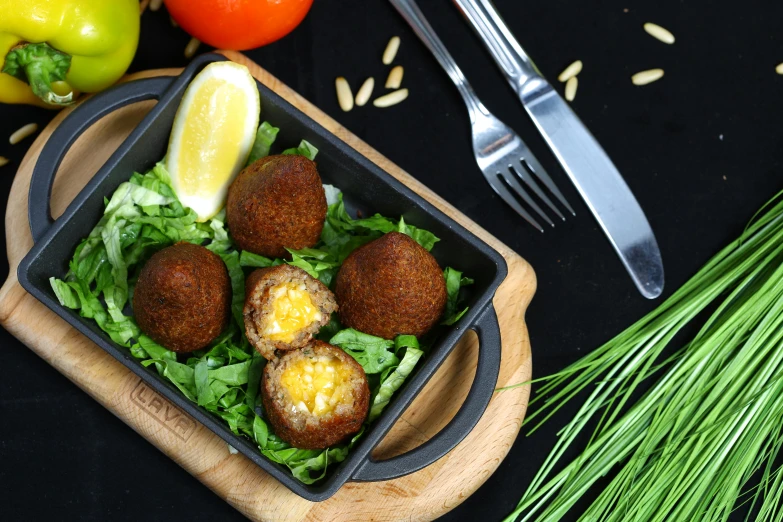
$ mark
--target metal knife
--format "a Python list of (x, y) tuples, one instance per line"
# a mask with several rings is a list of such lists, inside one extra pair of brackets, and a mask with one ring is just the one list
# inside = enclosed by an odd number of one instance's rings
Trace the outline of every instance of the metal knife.
[(512, 34), (490, 0), (453, 0), (469, 21), (518, 95), (525, 109), (592, 212), (611, 243), (638, 289), (645, 298), (654, 299), (663, 292), (664, 274), (660, 251), (652, 230), (641, 208), (617, 169), (600, 145), (569, 106), (543, 77)]

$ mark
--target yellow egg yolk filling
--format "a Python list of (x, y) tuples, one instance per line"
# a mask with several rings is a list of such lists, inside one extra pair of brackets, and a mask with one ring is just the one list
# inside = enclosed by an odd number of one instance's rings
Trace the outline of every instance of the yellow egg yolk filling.
[(291, 342), (299, 331), (316, 321), (321, 321), (322, 315), (318, 308), (314, 305), (304, 284), (288, 283), (273, 286), (270, 291), (272, 295), (272, 312), (268, 317), (266, 327), (262, 333), (263, 337), (276, 341)]
[(281, 382), (284, 388), (288, 391), (295, 409), (301, 412), (308, 412), (316, 416), (320, 416), (330, 412), (350, 394), (350, 385), (351, 369), (337, 358), (326, 356), (318, 356), (312, 358), (302, 359), (290, 365), (283, 373), (281, 377)]

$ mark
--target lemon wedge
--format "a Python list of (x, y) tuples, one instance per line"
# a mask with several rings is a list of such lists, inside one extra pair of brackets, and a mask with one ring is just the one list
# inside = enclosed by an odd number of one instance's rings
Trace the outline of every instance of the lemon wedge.
[(232, 62), (215, 62), (204, 68), (192, 81), (185, 92), (175, 117), (169, 143), (166, 166), (171, 178), (172, 187), (183, 205), (191, 208), (197, 213), (199, 222), (208, 220), (220, 211), (225, 203), (228, 187), (245, 163), (252, 147), (259, 122), (260, 100), (256, 83), (246, 67)]

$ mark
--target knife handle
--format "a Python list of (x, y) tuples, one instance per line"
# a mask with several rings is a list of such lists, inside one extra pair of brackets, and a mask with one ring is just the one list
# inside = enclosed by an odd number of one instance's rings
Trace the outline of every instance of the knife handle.
[(419, 38), (435, 57), (441, 66), (448, 74), (458, 89), (467, 106), (470, 116), (471, 122), (476, 121), (476, 113), (488, 114), (487, 110), (478, 98), (459, 67), (429, 23), (414, 0), (390, 0), (391, 3), (411, 27)]
[(493, 57), (516, 92), (521, 93), (524, 86), (534, 79), (544, 79), (538, 69), (522, 48), (505, 23), (490, 0), (454, 0), (454, 2), (473, 27)]

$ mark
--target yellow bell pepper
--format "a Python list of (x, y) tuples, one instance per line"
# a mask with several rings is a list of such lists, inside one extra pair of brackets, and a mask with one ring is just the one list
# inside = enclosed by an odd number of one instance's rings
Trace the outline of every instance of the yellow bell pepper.
[(79, 92), (97, 92), (113, 84), (125, 73), (135, 54), (139, 36), (139, 0), (0, 0), (0, 102), (63, 106), (72, 103)]

